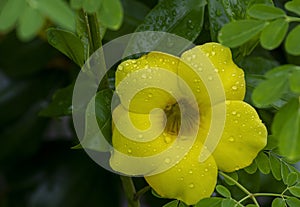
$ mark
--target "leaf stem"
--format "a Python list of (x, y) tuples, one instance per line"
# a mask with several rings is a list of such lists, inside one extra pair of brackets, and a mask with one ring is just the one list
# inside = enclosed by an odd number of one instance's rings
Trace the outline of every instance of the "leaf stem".
[(286, 18), (288, 22), (300, 22), (300, 18), (296, 17), (288, 16)]
[(128, 207), (140, 207), (140, 203), (138, 199), (136, 199), (136, 192), (134, 184), (131, 177), (123, 176), (121, 174), (120, 178), (122, 182), (122, 184), (125, 194), (126, 197), (128, 202)]
[(251, 198), (256, 206), (258, 207), (260, 206), (254, 195), (255, 194), (253, 194), (250, 192), (242, 185), (234, 179), (226, 174), (220, 171), (219, 170), (219, 174), (223, 176), (225, 178), (231, 181), (239, 188), (249, 196), (245, 196), (248, 198)]

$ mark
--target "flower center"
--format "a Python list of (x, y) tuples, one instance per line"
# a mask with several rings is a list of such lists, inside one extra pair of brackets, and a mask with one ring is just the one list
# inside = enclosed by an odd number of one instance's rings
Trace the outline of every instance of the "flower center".
[(166, 106), (164, 110), (166, 114), (167, 118), (166, 127), (166, 132), (173, 135), (178, 135), (180, 130), (181, 135), (187, 135), (191, 134), (192, 130), (198, 129), (199, 125), (198, 110), (194, 109), (196, 108), (190, 104), (187, 100), (183, 99), (180, 100), (174, 104), (170, 104)]

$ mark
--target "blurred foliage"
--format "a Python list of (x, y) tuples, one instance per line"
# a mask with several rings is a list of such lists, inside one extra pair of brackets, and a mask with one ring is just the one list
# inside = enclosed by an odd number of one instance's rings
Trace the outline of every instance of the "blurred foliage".
[[(97, 165), (81, 150), (70, 149), (78, 143), (71, 119), (72, 107), (72, 93), (76, 76), (87, 59), (96, 49), (110, 40), (135, 31), (145, 31), (152, 30), (173, 33), (199, 44), (209, 41), (218, 41), (232, 48), (235, 62), (244, 69), (247, 85), (246, 101), (255, 107), (269, 131), (268, 144), (251, 165), (244, 169), (228, 174), (220, 172), (214, 197), (201, 200), (194, 207), (210, 206), (217, 207), (244, 206), (251, 207), (256, 206), (241, 186), (249, 190), (258, 199), (262, 206), (283, 207), (300, 207), (300, 174), (294, 164), (300, 160), (300, 43), (300, 1), (270, 0), (244, 0), (240, 1), (210, 0), (190, 0), (184, 1), (174, 0), (110, 0), (1, 0), (0, 5), (0, 134), (1, 139), (0, 152), (0, 207), (25, 206), (65, 206), (121, 206), (125, 199), (121, 190), (121, 185), (117, 176), (104, 170)], [(103, 84), (105, 90), (99, 91), (96, 99), (97, 121), (109, 141), (111, 129), (109, 110), (111, 90), (107, 87), (114, 84)], [(184, 203), (175, 200), (171, 201), (161, 198), (154, 191), (146, 193), (142, 200), (143, 206), (186, 207)], [(134, 179), (137, 189), (142, 189), (146, 184), (142, 178)], [(114, 74), (110, 72), (108, 82), (114, 82)]]

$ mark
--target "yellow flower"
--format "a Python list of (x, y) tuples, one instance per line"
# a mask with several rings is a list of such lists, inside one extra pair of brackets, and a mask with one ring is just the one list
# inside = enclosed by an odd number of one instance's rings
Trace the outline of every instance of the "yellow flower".
[[(179, 58), (160, 52), (152, 52), (136, 60), (128, 60), (120, 64), (116, 73), (116, 86), (120, 99), (120, 103), (114, 110), (113, 114), (114, 120), (118, 122), (113, 129), (113, 140), (114, 152), (110, 160), (110, 164), (113, 169), (122, 173), (135, 175), (136, 169), (146, 167), (140, 171), (147, 171), (149, 163), (143, 158), (140, 164), (136, 164), (140, 158), (152, 157), (170, 149), (175, 149), (169, 157), (159, 160), (154, 164), (158, 169), (162, 165), (162, 170), (155, 173), (149, 172), (144, 176), (150, 186), (162, 197), (178, 199), (190, 205), (197, 203), (200, 199), (211, 196), (216, 185), (218, 169), (227, 172), (231, 172), (245, 167), (251, 164), (253, 160), (266, 144), (267, 131), (254, 109), (248, 104), (242, 101), (245, 94), (245, 86), (244, 73), (232, 60), (231, 53), (229, 49), (217, 43), (207, 43), (187, 51)], [(211, 69), (217, 74), (222, 84), (226, 99), (223, 104), (226, 109), (224, 116), (225, 123), (219, 141), (213, 151), (205, 146), (213, 118), (212, 107), (217, 104), (211, 99), (211, 95), (204, 82), (195, 71), (191, 69), (191, 65), (199, 71)], [(196, 127), (196, 137), (186, 153), (182, 154), (178, 146), (174, 144), (177, 140), (187, 136)], [(187, 90), (182, 89), (187, 86), (192, 92), (196, 101), (196, 105), (191, 101), (186, 99)], [(186, 83), (186, 86), (182, 86), (166, 72), (174, 74)], [(146, 79), (148, 80), (144, 88), (135, 90), (135, 82), (142, 83)], [(165, 84), (172, 91), (167, 91), (155, 85)], [(129, 90), (137, 94), (129, 98), (125, 95)], [(204, 160), (199, 159), (201, 152), (207, 155)], [(149, 127), (151, 133), (146, 140), (147, 133), (143, 134)], [(179, 91), (178, 96), (174, 97), (173, 91)], [(150, 87), (146, 87), (151, 81), (155, 84)], [(179, 106), (184, 106), (188, 111), (182, 110)], [(139, 71), (146, 71), (146, 73), (135, 73)], [(164, 168), (164, 163), (171, 164)], [(199, 121), (195, 114), (199, 113)], [(162, 109), (155, 112), (154, 108)], [(131, 162), (130, 157), (136, 158)], [(151, 134), (156, 136), (150, 139)], [(211, 76), (209, 80), (216, 77)], [(142, 133), (137, 135), (136, 131)], [(181, 127), (185, 128), (180, 132)]]

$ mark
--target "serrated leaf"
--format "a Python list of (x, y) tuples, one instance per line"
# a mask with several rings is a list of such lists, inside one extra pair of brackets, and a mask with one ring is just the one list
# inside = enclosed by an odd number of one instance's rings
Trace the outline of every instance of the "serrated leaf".
[(285, 16), (285, 12), (279, 8), (276, 8), (276, 7), (263, 4), (256, 4), (249, 8), (249, 9), (247, 12), (250, 17), (251, 15), (251, 17), (263, 20), (269, 20), (278, 18), (283, 17)]
[(288, 175), (287, 179), (287, 183), (285, 183), (289, 186), (291, 186), (295, 184), (298, 180), (298, 174), (296, 172), (292, 172)]
[(286, 199), (286, 203), (290, 206), (288, 207), (299, 207), (300, 205), (300, 200), (297, 198), (293, 197), (289, 197)]
[(296, 70), (292, 72), (289, 78), (290, 89), (294, 92), (296, 93), (300, 93), (300, 69), (298, 70)]
[(234, 200), (230, 199), (225, 199), (222, 201), (222, 205), (220, 206), (225, 207), (236, 207), (236, 202)]
[(84, 49), (83, 45), (80, 39), (74, 34), (68, 31), (60, 29), (56, 29), (52, 28), (47, 30), (47, 35), (49, 44), (50, 44), (61, 52), (67, 56), (72, 60), (78, 65), (81, 67), (84, 65), (85, 58)]
[(273, 175), (276, 180), (281, 180), (282, 176), (281, 178), (281, 164), (280, 160), (275, 156), (276, 155), (270, 154), (269, 159), (270, 163), (271, 171)]
[(45, 20), (43, 16), (35, 9), (29, 6), (25, 8), (25, 11), (21, 14), (17, 30), (18, 37), (22, 40), (25, 41), (27, 41), (31, 39), (39, 32), (43, 25)]
[(26, 6), (26, 1), (22, 0), (8, 0), (4, 5), (1, 11), (0, 12), (0, 31), (4, 32), (8, 32), (14, 25), (22, 12)]
[[(100, 7), (103, 1), (104, 2), (103, 0), (102, 1), (98, 0), (85, 0), (82, 2), (82, 6), (85, 11), (89, 13), (93, 13), (97, 11)], [(111, 2), (113, 2), (112, 0)], [(112, 16), (114, 16), (113, 14)]]
[(275, 198), (272, 202), (272, 207), (286, 207), (286, 205), (284, 199), (280, 198)]
[(264, 47), (266, 49), (271, 50), (278, 47), (280, 45), (284, 38), (287, 32), (289, 24), (288, 23), (285, 19), (281, 18), (276, 20), (275, 20), (265, 27), (262, 32), (260, 38), (260, 42), (263, 48)]
[(62, 27), (71, 31), (75, 31), (75, 16), (73, 12), (70, 8), (65, 1), (59, 0), (50, 0), (52, 1), (46, 0), (31, 0), (31, 3), (34, 4), (36, 9), (46, 16), (52, 21)]
[(292, 0), (294, 1), (289, 1), (284, 5), (287, 10), (295, 13), (296, 14), (300, 15), (300, 1), (296, 0)]
[(102, 24), (106, 27), (113, 30), (117, 30), (121, 26), (123, 19), (123, 9), (120, 0), (113, 0), (115, 1), (107, 0), (101, 0), (102, 3), (98, 13), (99, 19)]
[(266, 22), (257, 20), (241, 20), (239, 21), (231, 22), (225, 25), (221, 30), (219, 34), (218, 38), (220, 42), (221, 43), (229, 47), (233, 47), (233, 48), (241, 45), (252, 39), (254, 37), (261, 32), (266, 25)]
[(287, 74), (271, 78), (264, 81), (257, 86), (253, 91), (252, 96), (252, 100), (254, 104), (258, 107), (267, 107), (279, 99), (282, 95), (282, 94), (286, 92), (288, 88), (288, 78)]
[(264, 174), (269, 174), (270, 170), (269, 158), (268, 157), (265, 153), (261, 152), (260, 152), (256, 158), (255, 161), (257, 165), (259, 170)]
[(210, 198), (205, 198), (199, 201), (194, 207), (207, 207), (205, 206), (210, 207), (221, 207), (222, 203), (222, 200), (224, 199), (216, 197), (212, 197)]
[(296, 98), (292, 99), (278, 111), (274, 118), (272, 126), (272, 131), (274, 135), (278, 137), (279, 143), (279, 149), (280, 153), (290, 160), (295, 161), (300, 159), (300, 107), (299, 100)]
[(257, 165), (255, 161), (253, 162), (252, 163), (252, 164), (245, 168), (244, 167), (244, 171), (245, 171), (249, 174), (254, 174), (257, 170)]
[(226, 198), (230, 198), (231, 197), (231, 193), (230, 192), (225, 186), (221, 185), (217, 185), (216, 187), (216, 191), (221, 195)]
[(291, 31), (289, 33), (286, 39), (285, 44), (285, 48), (287, 52), (295, 56), (300, 55), (300, 46), (299, 42), (300, 30), (300, 25), (298, 25)]
[(293, 186), (289, 188), (290, 193), (295, 196), (298, 197), (300, 197), (300, 184)]

